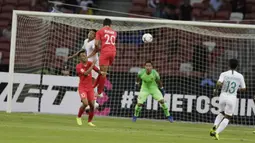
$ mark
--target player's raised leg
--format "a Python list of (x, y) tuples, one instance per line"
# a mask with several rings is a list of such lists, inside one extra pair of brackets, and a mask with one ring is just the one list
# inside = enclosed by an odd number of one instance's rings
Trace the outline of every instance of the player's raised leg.
[[(101, 94), (103, 92), (104, 86), (106, 79), (106, 75), (99, 75), (97, 81), (98, 86), (97, 87), (97, 94), (99, 94), (95, 96), (97, 96)], [(107, 73), (108, 69), (108, 66), (100, 65), (100, 72), (103, 73)]]
[(141, 89), (141, 90), (138, 96), (137, 103), (135, 107), (134, 115), (132, 121), (135, 122), (136, 122), (136, 121), (139, 116), (142, 109), (143, 104), (146, 100), (149, 94), (149, 92), (145, 89)]
[(158, 88), (153, 88), (155, 89), (150, 89), (150, 93), (151, 93), (153, 98), (159, 102), (160, 106), (163, 110), (165, 115), (168, 120), (168, 121), (173, 122), (173, 117), (171, 116), (170, 115), (167, 104), (165, 102), (162, 94)]

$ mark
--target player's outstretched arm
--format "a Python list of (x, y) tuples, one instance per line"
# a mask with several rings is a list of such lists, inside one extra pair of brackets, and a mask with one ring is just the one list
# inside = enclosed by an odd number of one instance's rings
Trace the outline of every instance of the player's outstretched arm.
[(100, 40), (95, 40), (95, 47), (91, 54), (87, 56), (89, 57), (87, 58), (93, 57), (98, 51), (99, 53), (99, 44)]
[(160, 79), (156, 81), (158, 82), (157, 83), (160, 89), (163, 88), (163, 83)]
[(83, 69), (82, 74), (86, 76), (91, 72), (95, 65), (94, 62), (89, 68), (89, 69), (85, 71)]
[(159, 79), (158, 78), (157, 83), (162, 94), (163, 95), (165, 95), (165, 91), (163, 86), (163, 82)]
[(67, 58), (68, 60), (73, 58), (77, 56), (78, 56), (78, 55), (81, 51), (85, 51), (83, 49), (79, 51), (72, 55)]

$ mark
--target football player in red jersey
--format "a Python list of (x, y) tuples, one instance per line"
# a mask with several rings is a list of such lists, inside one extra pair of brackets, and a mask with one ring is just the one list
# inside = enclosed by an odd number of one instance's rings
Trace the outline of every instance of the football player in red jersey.
[[(117, 32), (115, 31), (111, 28), (112, 22), (110, 19), (106, 18), (103, 22), (103, 28), (97, 31), (95, 41), (95, 47), (94, 51), (87, 57), (89, 58), (93, 56), (98, 52), (100, 51), (99, 61), (100, 71), (106, 73), (107, 73), (109, 66), (112, 65), (113, 62), (116, 54), (116, 50), (115, 43), (117, 35)], [(106, 74), (104, 75), (98, 76), (98, 77), (95, 84), (94, 83), (94, 87), (98, 86), (97, 90), (97, 94), (99, 95), (103, 92), (105, 80), (106, 80)], [(101, 50), (99, 44), (101, 41)]]
[(85, 51), (80, 51), (78, 54), (79, 59), (80, 57), (80, 62), (76, 67), (76, 71), (78, 75), (80, 80), (79, 83), (78, 90), (82, 103), (78, 113), (77, 122), (78, 125), (82, 125), (82, 122), (81, 117), (84, 112), (85, 108), (89, 105), (90, 106), (90, 110), (88, 120), (88, 125), (92, 126), (96, 126), (92, 123), (92, 120), (94, 116), (94, 102), (95, 98), (94, 93), (92, 79), (92, 75), (91, 71), (94, 70), (100, 75), (103, 76), (105, 76), (95, 65), (97, 61), (92, 61), (94, 62), (88, 61), (88, 59)]

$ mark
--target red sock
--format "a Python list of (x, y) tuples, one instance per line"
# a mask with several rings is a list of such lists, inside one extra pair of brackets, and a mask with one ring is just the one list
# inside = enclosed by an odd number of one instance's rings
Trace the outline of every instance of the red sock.
[(104, 89), (104, 85), (106, 80), (106, 77), (100, 76), (99, 80), (98, 81), (98, 86), (97, 91), (98, 89), (98, 94), (101, 94), (102, 93)]
[(81, 117), (84, 112), (85, 108), (84, 107), (80, 107), (79, 109), (78, 116), (80, 119)]
[(94, 116), (94, 111), (90, 112), (89, 113), (88, 122), (91, 122)]

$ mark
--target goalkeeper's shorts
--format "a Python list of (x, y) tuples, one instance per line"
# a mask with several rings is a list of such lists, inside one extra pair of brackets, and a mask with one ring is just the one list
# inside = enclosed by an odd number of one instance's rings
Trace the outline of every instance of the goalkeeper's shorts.
[(162, 100), (163, 99), (164, 99), (162, 94), (158, 88), (154, 89), (146, 90), (141, 89), (140, 94), (139, 92), (137, 103), (143, 104), (147, 99), (149, 95), (152, 95), (153, 99), (157, 100), (158, 101)]

